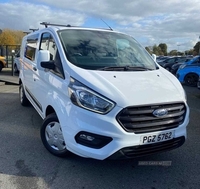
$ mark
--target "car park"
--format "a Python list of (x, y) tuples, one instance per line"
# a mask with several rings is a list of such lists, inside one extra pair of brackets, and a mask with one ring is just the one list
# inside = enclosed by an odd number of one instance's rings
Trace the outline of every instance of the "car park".
[(184, 60), (175, 64), (172, 65), (171, 68), (170, 72), (175, 75), (180, 66), (185, 64), (193, 58), (187, 57), (186, 60)]
[(156, 60), (157, 62), (161, 62), (170, 57), (168, 56), (157, 56)]
[(187, 65), (188, 64), (181, 65), (176, 74), (176, 75), (180, 82), (189, 86), (197, 86), (198, 78), (199, 80), (200, 70), (200, 65), (198, 62), (197, 64), (193, 64)]
[(171, 71), (171, 67), (175, 64), (182, 61), (186, 60), (186, 57), (172, 57), (168, 58), (163, 61), (158, 62), (158, 64), (159, 64), (164, 68), (169, 71)]
[(6, 62), (5, 57), (1, 56), (0, 56), (0, 71), (1, 73), (2, 69), (6, 67)]
[(189, 108), (187, 104), (185, 92), (180, 83), (172, 74), (157, 64), (155, 60), (135, 39), (128, 35), (118, 32), (112, 30), (85, 28), (42, 23), (46, 28), (34, 32), (24, 37), (21, 45), (20, 58), (21, 64), (19, 77), (20, 101), (23, 107), (31, 103), (43, 120), (43, 122), (40, 132), (42, 141), (47, 150), (54, 155), (62, 157), (67, 155), (72, 152), (80, 156), (102, 160), (108, 158), (133, 158), (173, 149), (181, 146), (185, 141), (187, 134), (186, 128), (189, 122)]

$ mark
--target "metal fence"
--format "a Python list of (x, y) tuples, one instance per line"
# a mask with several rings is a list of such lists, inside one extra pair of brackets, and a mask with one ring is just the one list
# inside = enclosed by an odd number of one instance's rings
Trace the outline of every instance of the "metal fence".
[(19, 52), (20, 48), (20, 45), (0, 45), (0, 56), (5, 56), (7, 64), (7, 67), (12, 67), (13, 63), (13, 59), (15, 55)]

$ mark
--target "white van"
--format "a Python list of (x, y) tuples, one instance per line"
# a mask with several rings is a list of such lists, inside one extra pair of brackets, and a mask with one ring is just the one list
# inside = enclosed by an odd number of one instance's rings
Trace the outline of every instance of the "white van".
[(20, 99), (23, 106), (28, 105), (29, 101), (44, 120), (41, 129), (41, 138), (44, 145), (48, 151), (57, 156), (63, 157), (72, 152), (80, 156), (102, 160), (109, 158), (133, 158), (173, 149), (182, 145), (186, 138), (186, 127), (189, 122), (189, 109), (186, 100), (186, 95), (180, 83), (170, 72), (159, 66), (143, 47), (134, 39), (130, 36), (116, 31), (101, 29), (92, 29), (76, 27), (45, 24), (46, 28), (39, 30), (28, 35), (23, 38), (20, 55), (21, 67), (19, 79), (20, 79)]

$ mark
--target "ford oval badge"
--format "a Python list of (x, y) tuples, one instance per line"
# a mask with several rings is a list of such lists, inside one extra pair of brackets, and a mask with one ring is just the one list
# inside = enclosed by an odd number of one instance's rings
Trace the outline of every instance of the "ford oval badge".
[(153, 115), (157, 117), (162, 117), (168, 114), (168, 113), (167, 109), (155, 109), (157, 110), (153, 111)]

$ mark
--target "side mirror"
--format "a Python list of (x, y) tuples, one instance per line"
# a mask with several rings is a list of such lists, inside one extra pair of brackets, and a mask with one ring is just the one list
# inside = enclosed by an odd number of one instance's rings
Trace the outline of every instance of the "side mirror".
[(50, 54), (48, 50), (40, 50), (38, 51), (37, 62), (37, 69), (42, 70), (44, 70), (44, 67), (47, 68), (44, 66), (42, 66), (42, 64), (44, 61), (47, 65), (47, 62), (51, 61), (50, 60)]
[(157, 58), (156, 54), (152, 54), (152, 57), (155, 62), (156, 62), (156, 56)]

